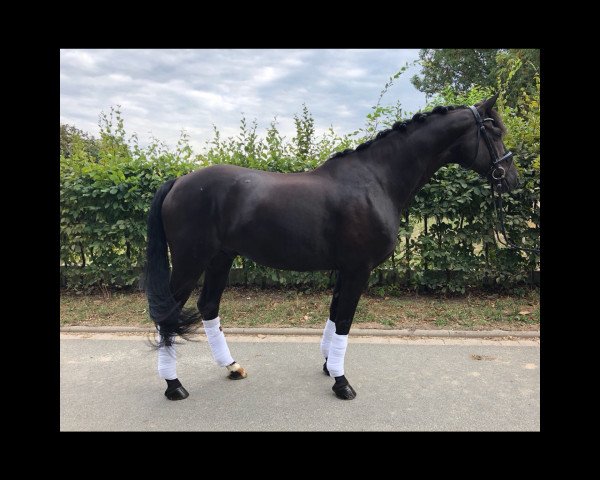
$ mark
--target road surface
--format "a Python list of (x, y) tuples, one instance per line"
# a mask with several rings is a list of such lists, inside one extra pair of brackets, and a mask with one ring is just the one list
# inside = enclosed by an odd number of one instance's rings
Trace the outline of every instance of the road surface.
[(358, 395), (354, 401), (343, 401), (336, 398), (331, 389), (333, 381), (321, 372), (322, 362), (318, 337), (248, 336), (228, 336), (232, 356), (248, 370), (248, 378), (240, 381), (227, 380), (225, 369), (215, 366), (204, 336), (179, 346), (178, 376), (191, 395), (185, 400), (173, 402), (164, 397), (165, 382), (156, 375), (156, 354), (145, 344), (147, 336), (127, 334), (83, 334), (61, 333), (61, 360), (60, 427), (62, 431), (363, 431), (492, 431), (513, 430), (538, 431), (540, 427), (540, 340), (414, 339), (351, 337), (346, 356), (345, 373)]

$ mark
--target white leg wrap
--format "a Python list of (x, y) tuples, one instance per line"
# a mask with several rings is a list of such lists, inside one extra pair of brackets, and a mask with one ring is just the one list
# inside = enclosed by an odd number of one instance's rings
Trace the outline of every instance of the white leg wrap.
[(328, 319), (324, 328), (321, 342), (320, 347), (321, 352), (326, 360), (329, 355), (329, 350), (332, 336), (335, 332), (335, 323), (329, 319)]
[(235, 362), (231, 355), (224, 335), (220, 326), (220, 317), (207, 321), (203, 320), (204, 329), (208, 340), (214, 360), (220, 366), (225, 367)]
[(158, 373), (161, 378), (169, 380), (173, 380), (177, 378), (176, 367), (176, 353), (175, 346), (174, 344), (168, 347), (164, 346), (159, 348), (158, 353)]
[(344, 359), (348, 343), (348, 335), (339, 335), (333, 332), (332, 336), (327, 361), (327, 368), (331, 377), (336, 377), (344, 375)]

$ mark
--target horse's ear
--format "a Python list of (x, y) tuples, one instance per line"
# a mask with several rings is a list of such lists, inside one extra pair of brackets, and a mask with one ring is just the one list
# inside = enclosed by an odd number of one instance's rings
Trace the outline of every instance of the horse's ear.
[(499, 96), (499, 92), (491, 97), (482, 102), (481, 106), (479, 107), (481, 108), (483, 112), (490, 112), (494, 106)]

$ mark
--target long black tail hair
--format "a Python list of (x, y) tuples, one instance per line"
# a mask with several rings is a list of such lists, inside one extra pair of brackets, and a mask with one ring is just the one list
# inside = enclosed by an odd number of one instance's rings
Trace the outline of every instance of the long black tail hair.
[(160, 334), (160, 341), (153, 346), (159, 347), (172, 345), (177, 334), (184, 338), (194, 330), (194, 326), (202, 320), (198, 311), (183, 309), (173, 296), (169, 286), (170, 276), (170, 269), (168, 257), (168, 248), (161, 215), (162, 205), (165, 198), (175, 183), (176, 178), (163, 184), (156, 192), (149, 213), (147, 227), (147, 239), (146, 262), (144, 281), (145, 290), (149, 305), (149, 314)]

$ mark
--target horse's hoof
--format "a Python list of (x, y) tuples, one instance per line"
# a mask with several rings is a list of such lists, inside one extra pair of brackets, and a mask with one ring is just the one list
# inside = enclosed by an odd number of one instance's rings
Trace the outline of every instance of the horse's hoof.
[(344, 400), (350, 400), (356, 398), (356, 393), (352, 387), (351, 387), (344, 375), (335, 378), (336, 381), (332, 388), (332, 389), (337, 397)]
[(247, 377), (247, 373), (245, 372), (244, 368), (239, 365), (239, 364), (234, 362), (232, 365), (227, 366), (227, 370), (228, 369), (230, 373), (229, 372), (228, 378), (232, 380), (236, 380), (243, 379)]
[(228, 375), (228, 378), (232, 380), (236, 380), (243, 379), (247, 377), (247, 375), (243, 369), (240, 373), (240, 371), (232, 372)]
[(180, 386), (172, 390), (167, 389), (165, 392), (165, 396), (170, 400), (182, 400), (188, 397), (189, 395), (188, 391), (182, 386)]
[(356, 393), (352, 387), (349, 384), (337, 387), (335, 384), (332, 388), (337, 398), (345, 400), (351, 400), (356, 397)]
[(323, 371), (325, 375), (330, 376), (330, 374), (327, 368), (327, 361), (325, 361), (325, 363), (323, 365)]

